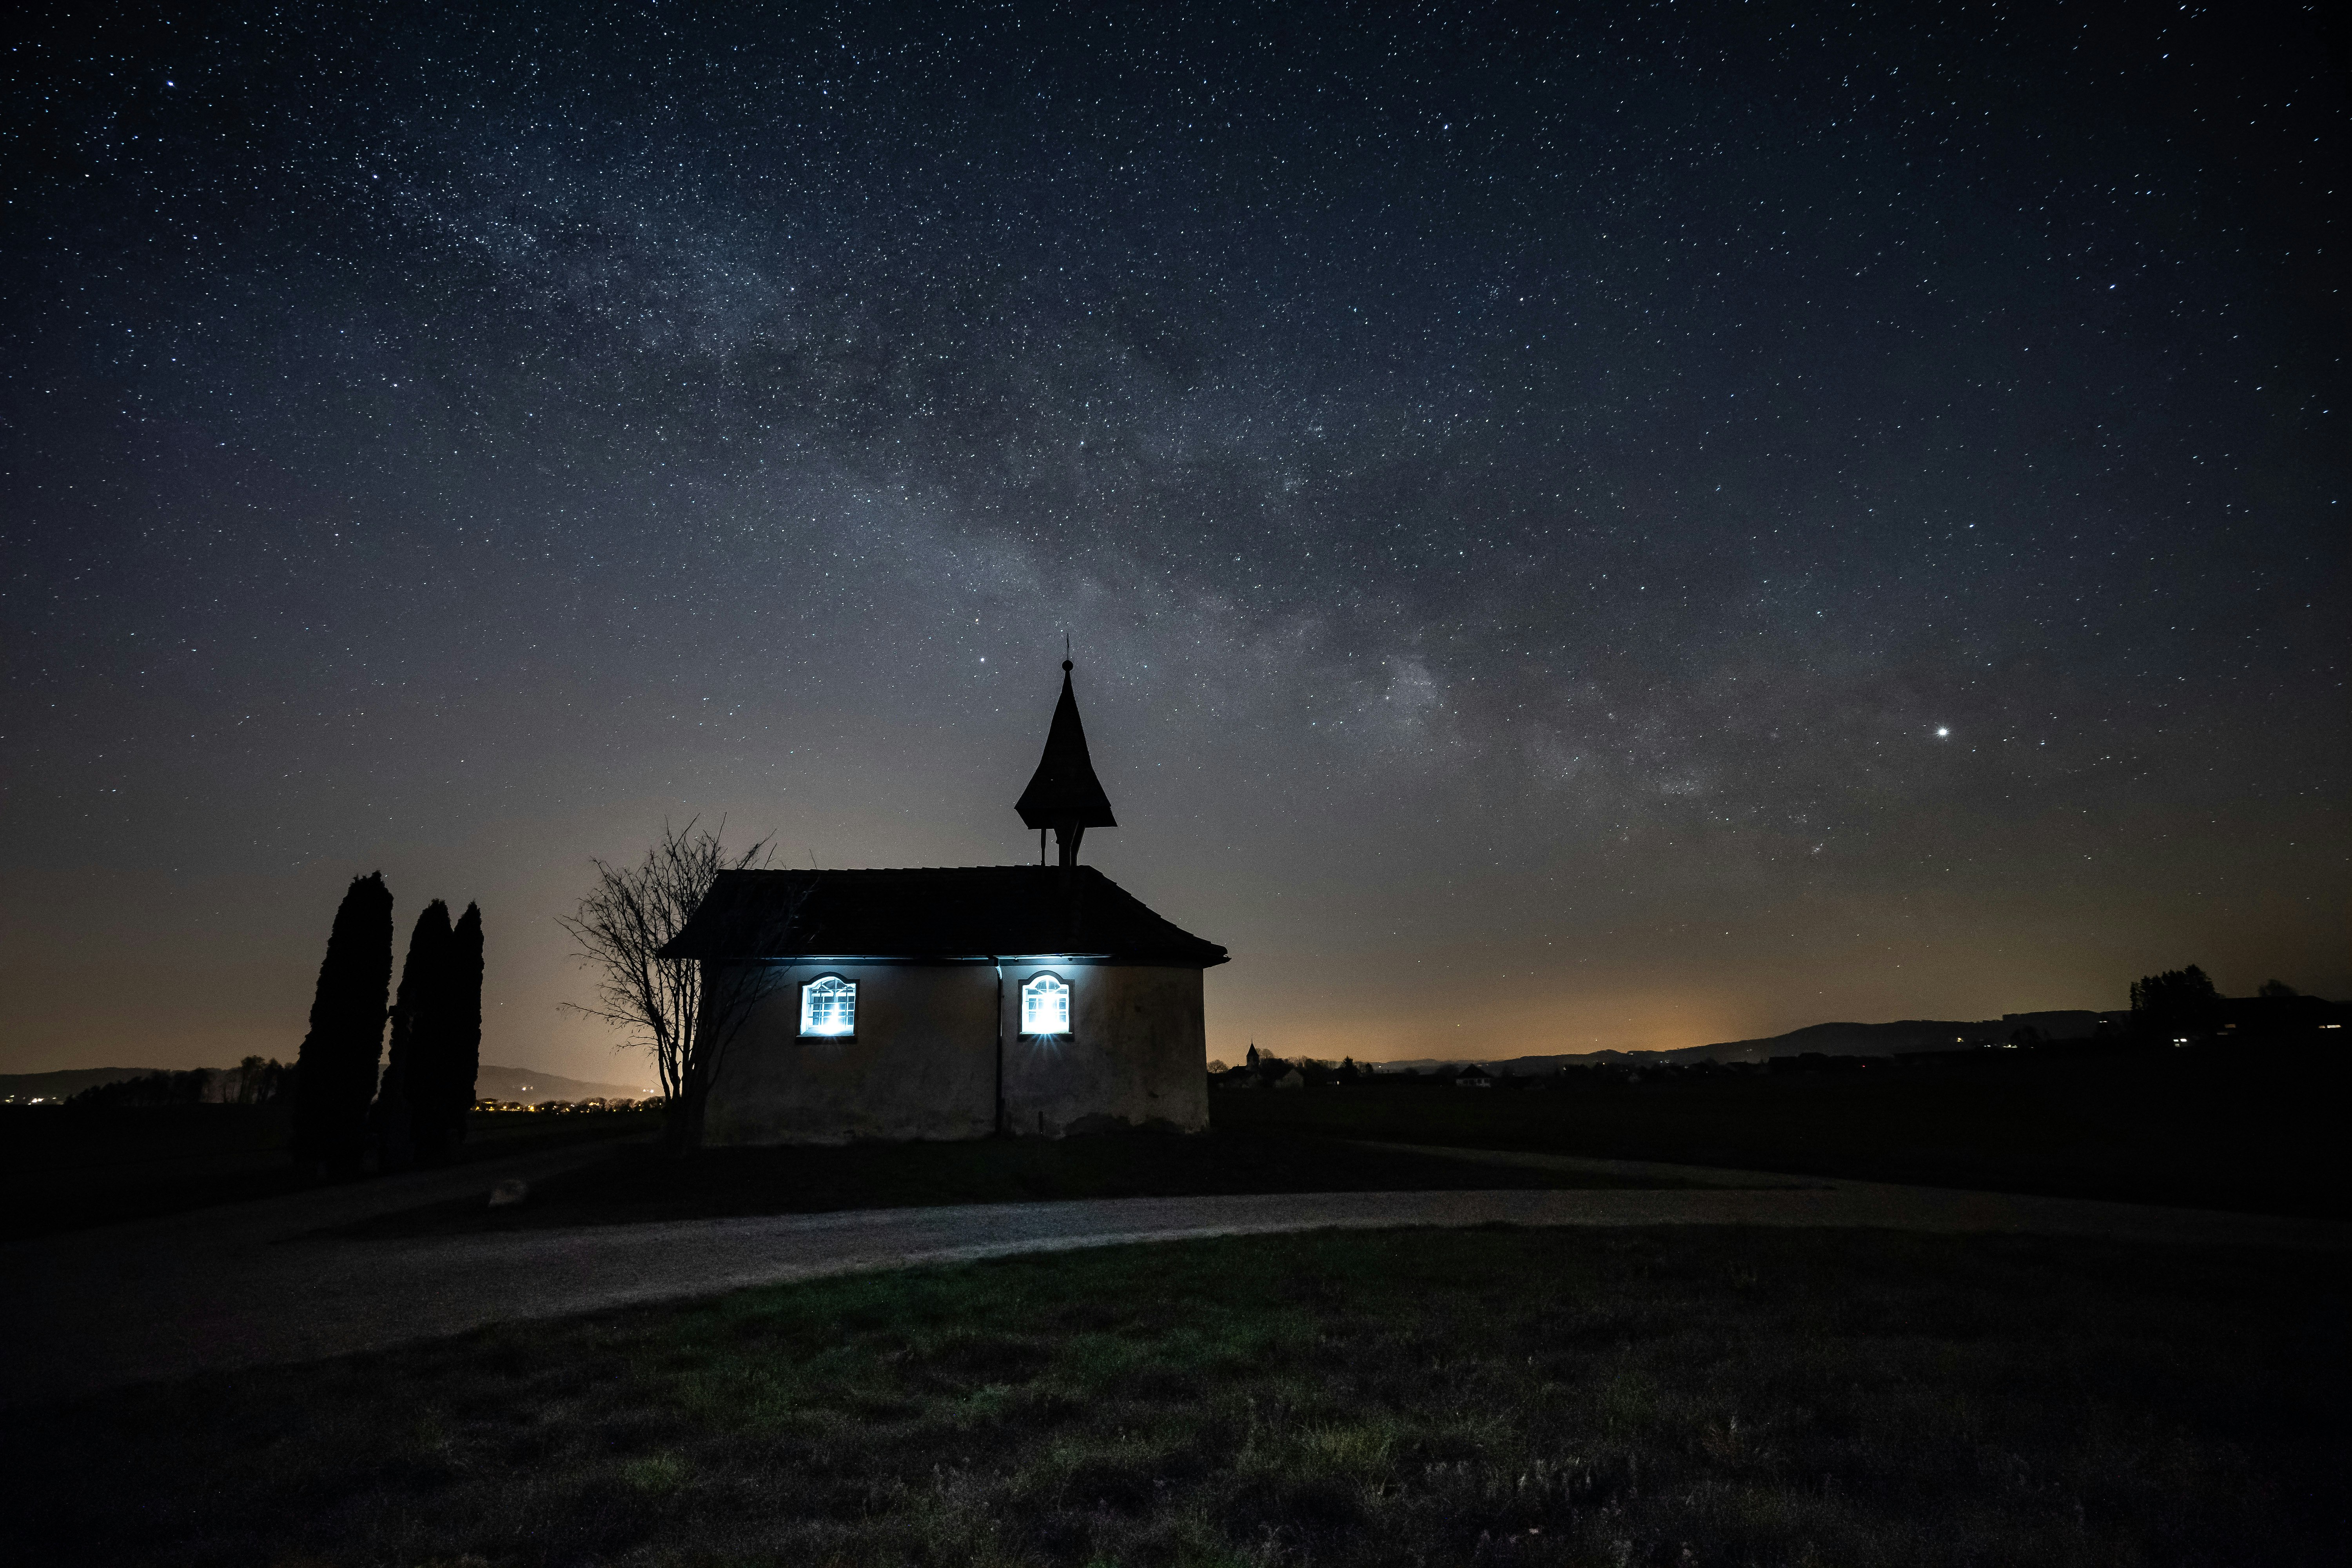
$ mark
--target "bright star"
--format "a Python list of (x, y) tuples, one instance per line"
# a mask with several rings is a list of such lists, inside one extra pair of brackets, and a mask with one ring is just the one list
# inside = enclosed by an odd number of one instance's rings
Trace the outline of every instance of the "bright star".
[(1935, 732), (1937, 738), (1948, 738), (1950, 731), (1948, 727), (1938, 726)]

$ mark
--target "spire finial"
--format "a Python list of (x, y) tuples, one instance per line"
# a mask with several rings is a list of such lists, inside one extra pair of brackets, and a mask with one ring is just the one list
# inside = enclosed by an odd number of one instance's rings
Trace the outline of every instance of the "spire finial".
[(1066, 673), (1070, 672), (1074, 668), (1070, 656), (1070, 637), (1066, 629), (1065, 634), (1066, 652), (1066, 658), (1062, 664), (1062, 668)]

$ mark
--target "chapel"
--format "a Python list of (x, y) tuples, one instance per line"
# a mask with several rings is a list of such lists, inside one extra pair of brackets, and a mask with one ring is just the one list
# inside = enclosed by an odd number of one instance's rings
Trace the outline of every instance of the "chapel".
[[(1227, 951), (1175, 926), (1077, 858), (1086, 830), (1117, 826), (1108, 796), (1093, 769), (1067, 661), (1040, 763), (1013, 809), (1040, 837), (1040, 864), (954, 868), (724, 871), (667, 952), (700, 961), (707, 994), (758, 996), (719, 1056), (705, 1110), (704, 1142), (729, 1145), (1061, 1136), (1129, 1127), (1201, 1132), (1208, 1124), (1202, 980)], [(1058, 853), (1045, 864), (1048, 833)]]

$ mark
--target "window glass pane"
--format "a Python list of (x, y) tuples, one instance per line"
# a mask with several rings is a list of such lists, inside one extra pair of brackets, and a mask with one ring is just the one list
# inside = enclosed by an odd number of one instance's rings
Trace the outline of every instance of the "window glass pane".
[(801, 1033), (805, 1036), (844, 1036), (855, 1033), (856, 984), (835, 976), (824, 976), (802, 987)]
[(1036, 1035), (1067, 1034), (1069, 1026), (1069, 992), (1066, 984), (1053, 975), (1039, 975), (1023, 987), (1023, 1033)]

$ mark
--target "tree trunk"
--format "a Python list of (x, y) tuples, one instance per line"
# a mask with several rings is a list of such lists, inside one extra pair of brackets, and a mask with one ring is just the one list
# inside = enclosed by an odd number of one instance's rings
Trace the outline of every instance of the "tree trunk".
[(665, 1154), (673, 1159), (688, 1159), (700, 1151), (704, 1137), (707, 1094), (698, 1087), (679, 1094), (667, 1108), (665, 1118), (663, 1145)]

